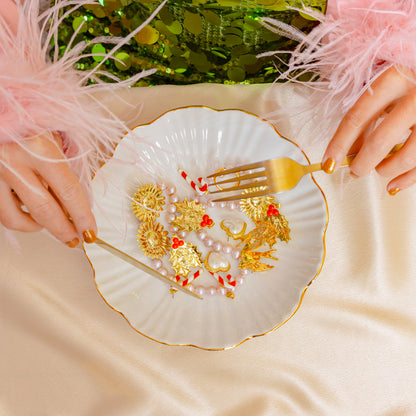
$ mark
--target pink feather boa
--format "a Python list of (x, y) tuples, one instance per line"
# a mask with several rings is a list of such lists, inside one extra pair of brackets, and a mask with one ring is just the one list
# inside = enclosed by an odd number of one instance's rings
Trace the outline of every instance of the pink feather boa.
[[(327, 16), (312, 9), (306, 9), (301, 12), (311, 15), (321, 23), (307, 35), (292, 27), (269, 18), (264, 18), (264, 25), (273, 31), (291, 38), (299, 42), (295, 51), (275, 51), (264, 55), (287, 53), (291, 55), (288, 70), (280, 75), (279, 80), (289, 80), (307, 85), (317, 92), (311, 97), (311, 106), (326, 116), (345, 114), (374, 80), (390, 66), (404, 67), (416, 71), (416, 7), (415, 0), (330, 0)], [(302, 77), (307, 73), (313, 73), (313, 79), (302, 83)]]
[[(11, 13), (0, 17), (0, 144), (14, 142), (25, 148), (25, 140), (38, 135), (46, 135), (50, 137), (52, 132), (60, 132), (64, 141), (65, 155), (84, 186), (88, 187), (92, 175), (100, 164), (111, 154), (115, 141), (127, 132), (126, 124), (114, 116), (95, 98), (94, 94), (103, 90), (111, 94), (115, 89), (133, 84), (140, 78), (154, 71), (145, 71), (126, 81), (119, 81), (114, 84), (103, 83), (96, 75), (100, 73), (101, 68), (97, 67), (90, 72), (78, 71), (73, 67), (82, 57), (87, 44), (79, 43), (58, 60), (56, 48), (54, 60), (49, 58), (49, 44), (63, 18), (61, 12), (63, 7), (70, 6), (72, 11), (87, 3), (92, 4), (92, 0), (58, 0), (55, 6), (48, 9), (42, 14), (39, 9), (39, 0), (29, 0), (15, 6), (12, 2), (6, 7), (17, 8), (18, 22), (10, 22)], [(126, 38), (96, 38), (93, 43), (105, 42), (117, 45), (104, 58), (111, 59), (117, 49), (128, 41), (149, 22), (164, 4), (163, 2), (151, 17)], [(87, 85), (89, 79), (95, 80), (97, 84)]]

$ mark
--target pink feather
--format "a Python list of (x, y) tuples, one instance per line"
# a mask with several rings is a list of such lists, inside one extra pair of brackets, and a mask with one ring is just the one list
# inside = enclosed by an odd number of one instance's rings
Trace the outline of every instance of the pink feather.
[[(294, 51), (278, 51), (262, 54), (261, 56), (289, 53), (291, 57), (287, 71), (281, 74), (278, 80), (289, 80), (307, 85), (315, 91), (310, 100), (311, 107), (327, 117), (346, 113), (375, 79), (388, 68), (394, 65), (416, 70), (416, 6), (414, 0), (331, 0), (327, 15), (323, 15), (314, 10), (306, 8), (301, 11), (319, 20), (320, 24), (307, 35), (293, 28), (289, 29), (282, 22), (265, 18), (263, 24), (271, 30), (300, 42)], [(302, 83), (301, 78), (307, 73), (314, 73), (313, 79)]]
[[(31, 0), (16, 4), (19, 21), (10, 23), (10, 16), (0, 17), (0, 144), (14, 142), (25, 148), (25, 140), (38, 135), (46, 135), (50, 137), (52, 132), (60, 132), (64, 142), (65, 156), (85, 187), (88, 187), (92, 175), (103, 161), (111, 155), (115, 142), (128, 131), (126, 124), (114, 116), (95, 98), (94, 94), (104, 90), (111, 94), (118, 88), (134, 84), (140, 78), (150, 74), (154, 70), (141, 72), (127, 81), (120, 81), (113, 84), (103, 83), (94, 75), (101, 70), (100, 66), (89, 72), (74, 70), (74, 65), (83, 55), (86, 43), (79, 43), (71, 50), (66, 52), (62, 58), (49, 59), (49, 47), (50, 39), (55, 36), (59, 24), (62, 19), (62, 8), (70, 6), (73, 11), (85, 4), (94, 4), (92, 0), (60, 0), (52, 7), (41, 13), (39, 9), (39, 0)], [(126, 38), (102, 38), (94, 40), (93, 43), (103, 42), (115, 44), (114, 48), (106, 55), (104, 60), (112, 57), (118, 48), (127, 42), (150, 21), (165, 3), (163, 1), (151, 17)], [(97, 84), (87, 85), (88, 79), (96, 79)], [(14, 7), (12, 2), (8, 7)]]

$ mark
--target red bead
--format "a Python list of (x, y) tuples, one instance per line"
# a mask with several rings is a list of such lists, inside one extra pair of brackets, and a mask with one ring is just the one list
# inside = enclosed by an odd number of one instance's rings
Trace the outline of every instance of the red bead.
[(207, 225), (212, 225), (213, 224), (213, 220), (209, 218), (207, 221)]
[(184, 241), (182, 240), (181, 239), (178, 243), (179, 246), (183, 246), (184, 245)]
[(209, 219), (209, 215), (205, 214), (203, 217), (203, 220), (206, 221)]
[(172, 241), (175, 243), (178, 243), (179, 239), (176, 237), (174, 237)]

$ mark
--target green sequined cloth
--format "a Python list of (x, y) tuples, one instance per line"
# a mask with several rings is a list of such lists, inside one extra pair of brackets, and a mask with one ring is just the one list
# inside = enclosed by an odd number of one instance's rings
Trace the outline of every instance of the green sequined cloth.
[[(117, 52), (116, 56), (121, 62), (111, 60), (105, 61), (105, 69), (122, 79), (126, 79), (144, 69), (156, 68), (158, 72), (139, 81), (138, 86), (161, 84), (186, 84), (206, 82), (225, 83), (261, 83), (274, 81), (279, 72), (284, 70), (286, 57), (281, 55), (279, 60), (271, 57), (257, 59), (256, 55), (262, 52), (278, 50), (291, 50), (296, 46), (296, 42), (276, 34), (263, 27), (259, 22), (260, 17), (270, 17), (289, 24), (307, 33), (318, 23), (308, 16), (290, 8), (293, 7), (302, 8), (302, 4), (325, 13), (327, 0), (169, 0), (150, 24), (145, 27), (126, 45)], [(84, 40), (88, 41), (98, 36), (112, 35), (117, 36), (126, 36), (145, 21), (162, 1), (156, 0), (99, 0), (101, 5), (92, 5), (81, 8), (69, 15), (60, 26), (59, 35), (60, 54), (64, 52), (75, 30), (84, 23), (74, 43)], [(102, 60), (101, 55), (83, 59), (78, 64), (78, 69), (90, 69)], [(104, 53), (110, 51), (113, 46), (102, 43), (89, 48), (91, 53)]]

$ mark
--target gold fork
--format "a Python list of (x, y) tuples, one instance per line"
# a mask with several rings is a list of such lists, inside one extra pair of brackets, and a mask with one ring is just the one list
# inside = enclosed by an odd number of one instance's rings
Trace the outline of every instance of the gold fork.
[[(283, 157), (244, 165), (229, 169), (220, 170), (215, 173), (208, 176), (207, 178), (213, 178), (214, 182), (209, 184), (210, 187), (216, 186), (219, 190), (210, 192), (210, 194), (216, 194), (242, 190), (246, 190), (246, 192), (214, 200), (216, 202), (238, 200), (262, 196), (286, 191), (295, 187), (304, 175), (317, 171), (322, 170), (322, 164), (318, 163), (310, 165), (302, 165), (292, 159)], [(340, 166), (345, 166), (351, 164), (356, 154), (353, 154), (346, 157)], [(404, 144), (398, 144), (392, 148), (386, 158), (398, 151)], [(218, 181), (217, 179), (231, 174), (236, 174), (231, 178)], [(236, 184), (235, 186), (227, 187), (219, 186), (226, 184)], [(249, 171), (256, 171), (249, 173), (243, 174)], [(250, 182), (241, 183), (248, 180)]]

